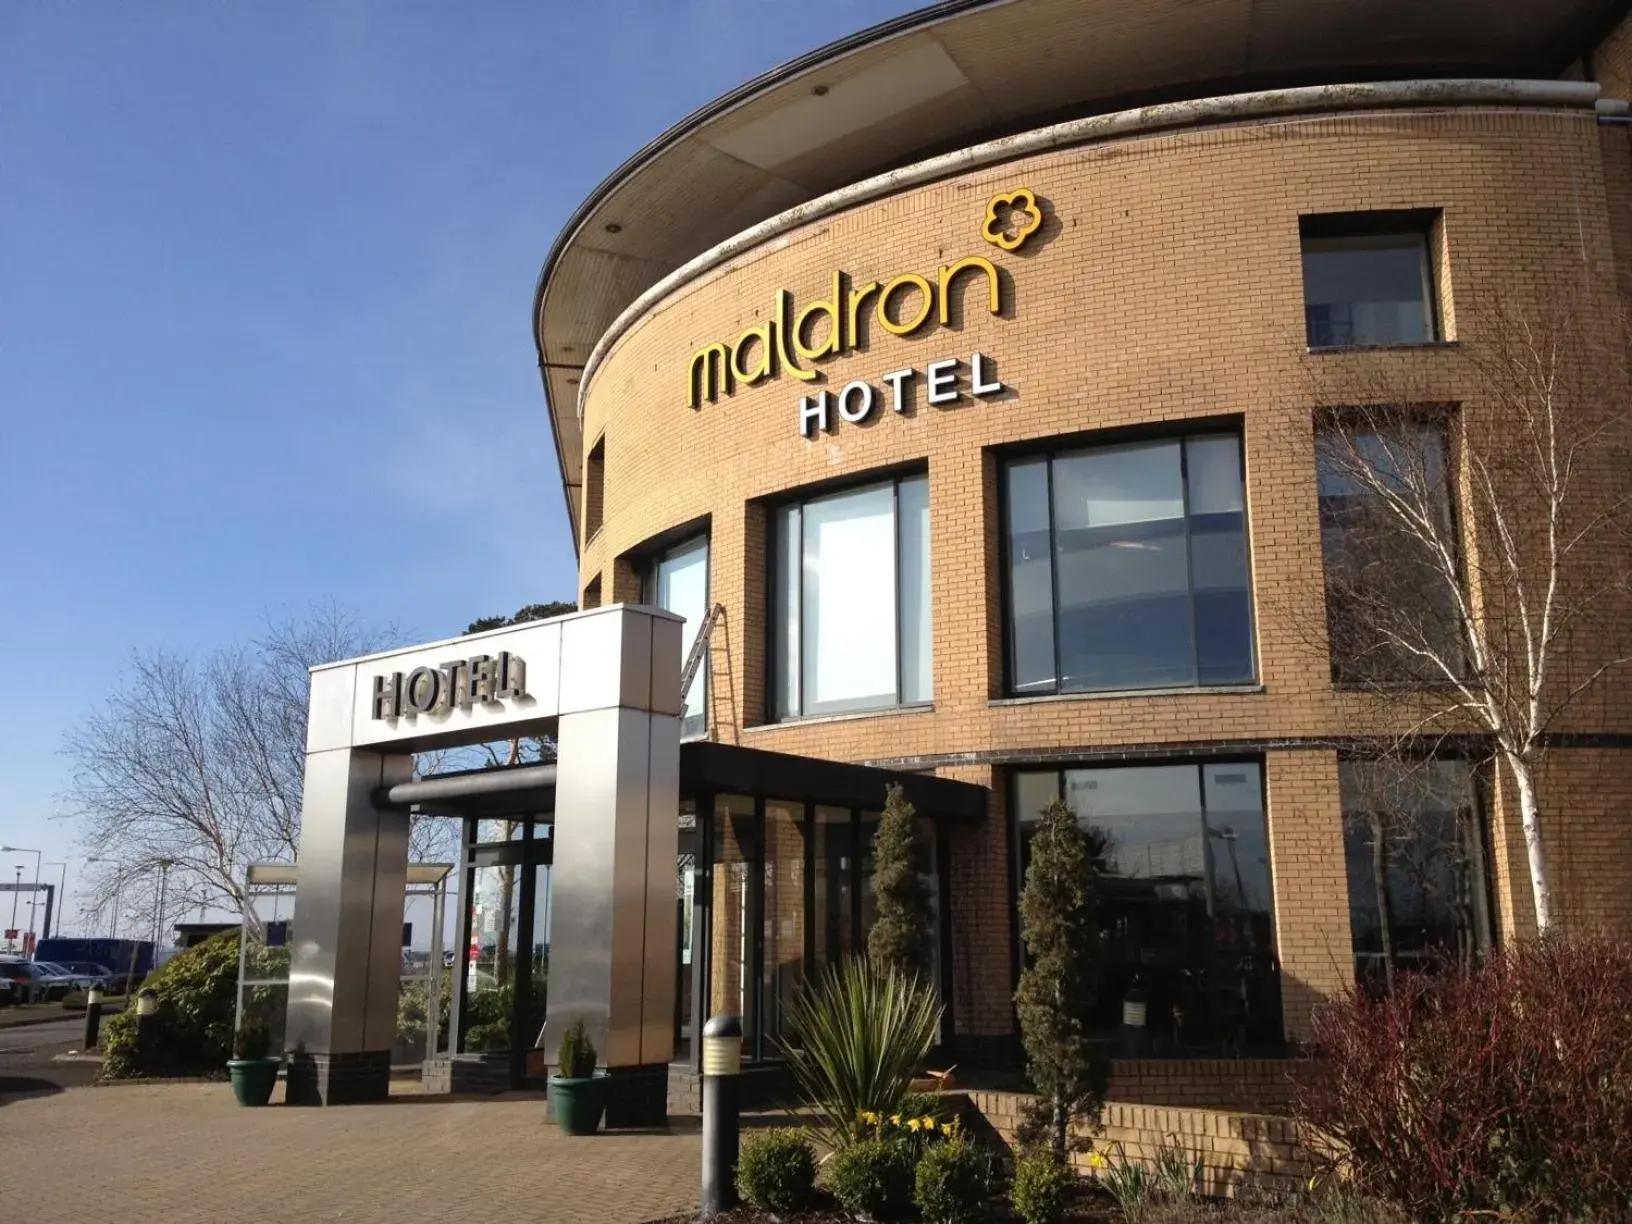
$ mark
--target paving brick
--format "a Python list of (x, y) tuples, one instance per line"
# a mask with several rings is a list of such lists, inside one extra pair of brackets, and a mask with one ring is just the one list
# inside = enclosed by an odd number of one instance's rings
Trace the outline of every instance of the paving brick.
[(538, 1095), (469, 1099), (406, 1093), (384, 1103), (325, 1108), (242, 1109), (224, 1084), (177, 1084), (74, 1088), (56, 1095), (0, 1100), (0, 1123), (6, 1166), (3, 1219), (60, 1221), (101, 1218), (111, 1212), (123, 1221), (201, 1224), (247, 1221), (288, 1224), (330, 1220), (395, 1222), (423, 1217), (480, 1220), (485, 1224), (633, 1224), (694, 1208), (698, 1201), (700, 1142), (694, 1133), (608, 1133), (569, 1139), (545, 1119), (545, 1101)]

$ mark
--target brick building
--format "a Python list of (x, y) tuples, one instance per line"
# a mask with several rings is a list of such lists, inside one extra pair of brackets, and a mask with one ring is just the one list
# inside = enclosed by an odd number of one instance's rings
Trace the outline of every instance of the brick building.
[[(1436, 757), (1400, 780), (1363, 744), (1414, 725), (1428, 697), (1407, 685), (1393, 701), (1348, 684), (1328, 630), (1326, 538), (1342, 528), (1342, 490), (1319, 469), (1313, 422), (1325, 388), (1394, 377), (1452, 412), (1424, 435), (1441, 448), (1451, 504), (1459, 440), (1496, 428), (1468, 360), (1490, 345), (1489, 306), (1542, 312), (1562, 284), (1605, 317), (1632, 275), (1631, 36), (1622, 5), (1578, 0), (1262, 5), (1243, 0), (1013, 0), (935, 5), (790, 63), (687, 118), (627, 162), (585, 203), (557, 241), (541, 276), (534, 329), (580, 562), (582, 605), (652, 602), (687, 617), (686, 641), (718, 607), (684, 719), (688, 738), (975, 783), (987, 792), (985, 819), (924, 818), (937, 901), (948, 1042), (964, 1059), (1012, 1059), (1019, 942), (1015, 910), (1030, 822), (1055, 797), (1106, 834), (1108, 968), (1097, 1028), (1151, 1059), (1277, 1054), (1308, 1033), (1311, 1006), (1377, 969), (1524, 939), (1536, 926), (1516, 797), (1477, 728), (1447, 726)], [(772, 1058), (791, 990), (866, 936), (870, 810), (796, 788), (689, 797), (681, 811), (680, 1038), (697, 1006), (744, 1012), (751, 1056)], [(1615, 684), (1594, 690), (1555, 731), (1541, 794), (1556, 906), (1564, 925), (1632, 932), (1632, 703)], [(1383, 788), (1411, 813), (1414, 835), (1379, 872), (1368, 796)], [(1624, 648), (1625, 607), (1607, 615), (1589, 649)], [(1627, 493), (1625, 468), (1591, 473), (1603, 505)], [(1464, 530), (1468, 556), (1493, 545)]]

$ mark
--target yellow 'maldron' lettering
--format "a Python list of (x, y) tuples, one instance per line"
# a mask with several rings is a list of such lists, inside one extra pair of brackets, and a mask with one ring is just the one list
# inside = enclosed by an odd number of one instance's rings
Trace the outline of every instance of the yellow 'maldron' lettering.
[(872, 302), (872, 317), (886, 333), (908, 337), (930, 325), (952, 327), (956, 291), (985, 275), (987, 311), (996, 316), (1002, 311), (1002, 277), (993, 262), (974, 255), (939, 268), (934, 279), (912, 273), (899, 274), (883, 284), (873, 280), (854, 287), (843, 270), (833, 273), (831, 294), (795, 310), (790, 292), (779, 289), (772, 318), (743, 331), (733, 345), (714, 341), (693, 353), (688, 372), (688, 405), (694, 409), (734, 393), (738, 382), (749, 387), (783, 372), (804, 382), (820, 380), (820, 372), (799, 364), (844, 355), (865, 346), (866, 308)]

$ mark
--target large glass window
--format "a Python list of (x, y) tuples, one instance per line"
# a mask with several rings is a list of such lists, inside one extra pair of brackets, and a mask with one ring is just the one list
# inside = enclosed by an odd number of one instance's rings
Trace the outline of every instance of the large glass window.
[(1462, 636), (1456, 585), (1437, 546), (1455, 547), (1456, 533), (1447, 472), (1445, 432), (1440, 423), (1411, 419), (1402, 413), (1376, 416), (1361, 426), (1328, 421), (1317, 432), (1317, 472), (1332, 675), (1339, 682), (1446, 680), (1437, 658), (1460, 670)]
[(1357, 982), (1370, 988), (1386, 987), (1395, 971), (1427, 968), (1440, 961), (1467, 966), (1492, 944), (1484, 830), (1479, 813), (1472, 765), (1458, 760), (1376, 761), (1341, 761), (1339, 770), (1352, 935)]
[(1281, 1002), (1274, 950), (1267, 839), (1260, 763), (1251, 761), (1075, 769), (1015, 773), (1013, 791), (1018, 817), (1020, 887), (1029, 858), (1029, 840), (1041, 809), (1058, 797), (1094, 839), (1103, 873), (1099, 915), (1108, 950), (1091, 1029), (1106, 1037), (1120, 1030), (1125, 1002), (1145, 1002), (1144, 1050), (1155, 1053), (1271, 1047), (1281, 1040)]
[[(648, 602), (683, 617), (682, 660), (688, 657), (709, 609), (709, 538), (704, 534), (692, 538), (659, 555), (651, 565), (643, 598)], [(705, 663), (698, 671), (685, 697), (681, 729), (682, 739), (707, 734), (707, 702), (708, 668)]]
[(1242, 457), (1238, 434), (1212, 434), (1078, 450), (1011, 462), (1006, 469), (1010, 692), (1021, 695), (1242, 683), (1254, 678), (1251, 599), (1247, 568)]
[(774, 518), (773, 642), (775, 715), (780, 718), (925, 702), (931, 699), (930, 570), (927, 477), (917, 476), (845, 492), (781, 508)]
[(1411, 211), (1311, 215), (1300, 219), (1307, 339), (1310, 348), (1430, 343), (1436, 339), (1429, 237), (1435, 214)]

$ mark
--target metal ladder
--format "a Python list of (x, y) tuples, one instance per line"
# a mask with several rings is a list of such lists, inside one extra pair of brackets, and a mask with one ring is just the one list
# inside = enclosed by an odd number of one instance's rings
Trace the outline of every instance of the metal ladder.
[(705, 616), (683, 666), (681, 678), (681, 702), (683, 706), (692, 684), (707, 653), (712, 631), (715, 625), (725, 614), (724, 604), (716, 603)]

